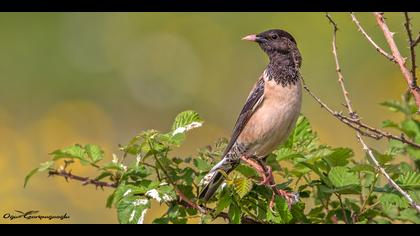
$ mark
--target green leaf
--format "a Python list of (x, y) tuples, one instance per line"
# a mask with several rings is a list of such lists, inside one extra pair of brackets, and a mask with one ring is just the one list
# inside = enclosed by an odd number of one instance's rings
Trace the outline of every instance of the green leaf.
[(406, 134), (411, 138), (415, 138), (418, 135), (420, 135), (420, 124), (414, 120), (406, 120), (401, 123), (401, 127), (402, 131)]
[(407, 146), (407, 152), (411, 158), (419, 160), (420, 158), (420, 149), (410, 146)]
[(64, 158), (78, 159), (82, 162), (81, 163), (85, 165), (89, 163), (87, 159), (86, 158), (86, 152), (82, 146), (78, 144), (75, 145), (56, 150), (49, 154), (53, 156), (53, 161)]
[(233, 184), (235, 192), (239, 195), (240, 198), (243, 198), (246, 194), (250, 192), (252, 188), (252, 181), (248, 178), (238, 173), (236, 177), (233, 180)]
[(103, 151), (98, 145), (91, 144), (87, 144), (86, 146), (85, 144), (85, 149), (87, 153), (88, 156), (93, 163), (97, 163), (99, 161), (103, 159), (104, 152)]
[(357, 185), (348, 185), (341, 187), (333, 188), (329, 188), (329, 187), (324, 185), (320, 185), (318, 189), (324, 193), (330, 194), (334, 193), (345, 194), (359, 194), (361, 190), (361, 187)]
[(407, 114), (407, 110), (405, 108), (400, 102), (393, 100), (389, 100), (381, 103), (380, 104), (386, 107), (390, 110), (394, 112), (402, 112), (406, 114)]
[(352, 172), (346, 167), (339, 166), (337, 167), (333, 167), (329, 173), (328, 172), (328, 177), (333, 185), (336, 187), (342, 187), (350, 185), (359, 185), (359, 181), (358, 177), (356, 173)]
[(401, 211), (400, 214), (397, 219), (409, 221), (416, 224), (420, 224), (420, 215), (416, 210), (411, 208), (408, 208)]
[(267, 212), (267, 220), (269, 220), (273, 222), (274, 223), (285, 224), (289, 223), (292, 219), (293, 217), (288, 207), (288, 205), (285, 199), (278, 196), (275, 196), (275, 204), (272, 210), (268, 207)]
[(145, 194), (149, 189), (150, 188), (140, 185), (139, 186), (128, 184), (120, 184), (114, 193), (113, 201), (117, 204), (123, 199), (134, 195), (137, 194)]
[(26, 187), (28, 182), (31, 177), (39, 171), (39, 168), (36, 168), (34, 169), (27, 174), (24, 181), (24, 188)]
[[(373, 149), (372, 150), (372, 151), (374, 155), (377, 160), (381, 165), (382, 166), (388, 163), (393, 160), (393, 156), (391, 155), (389, 155), (383, 154)], [(370, 155), (369, 157), (367, 153), (366, 156), (366, 157), (369, 162), (369, 163), (373, 164), (371, 160)]]
[(390, 120), (384, 120), (382, 123), (382, 127), (385, 128), (394, 128), (399, 129), (399, 128), (398, 124)]
[(241, 222), (241, 209), (234, 203), (230, 205), (228, 212), (229, 217), (230, 221), (230, 223), (236, 224), (240, 224)]
[(198, 113), (194, 111), (189, 110), (179, 113), (176, 117), (172, 127), (173, 135), (175, 135), (179, 133), (184, 133), (189, 130), (201, 126), (203, 122)]
[(217, 204), (214, 215), (217, 215), (230, 205), (232, 202), (232, 197), (230, 193), (230, 192), (225, 189), (221, 192), (221, 194), (217, 203)]
[(246, 177), (249, 178), (256, 176), (258, 176), (258, 174), (255, 169), (246, 165), (241, 164), (234, 170), (240, 173)]
[(196, 166), (201, 172), (205, 172), (209, 171), (212, 167), (210, 164), (203, 160), (203, 159), (198, 158), (193, 160), (194, 166)]
[(332, 153), (322, 158), (332, 167), (339, 166), (344, 166), (348, 164), (348, 160), (346, 160), (352, 156), (353, 156), (353, 152), (351, 149), (347, 148), (335, 148)]
[(46, 161), (48, 162), (41, 163), (39, 167), (32, 170), (25, 176), (24, 183), (24, 188), (26, 187), (30, 178), (34, 175), (39, 172), (42, 172), (48, 170), (52, 165), (53, 167), (54, 162), (52, 161)]
[(399, 186), (403, 187), (416, 189), (420, 188), (420, 174), (411, 170), (399, 176), (397, 180), (401, 185)]
[(396, 218), (398, 215), (398, 208), (404, 208), (408, 207), (408, 204), (406, 200), (396, 194), (392, 193), (386, 193), (381, 196), (379, 200), (382, 206), (382, 208), (385, 214), (386, 214), (392, 218)]
[(357, 164), (359, 165), (355, 165), (351, 170), (357, 172), (365, 172), (376, 173), (375, 168), (370, 165), (366, 164)]
[(118, 203), (117, 207), (118, 217), (119, 223), (124, 224), (142, 224), (144, 220), (145, 215), (147, 211), (150, 207), (150, 202), (148, 199), (140, 198), (133, 196), (125, 198)]

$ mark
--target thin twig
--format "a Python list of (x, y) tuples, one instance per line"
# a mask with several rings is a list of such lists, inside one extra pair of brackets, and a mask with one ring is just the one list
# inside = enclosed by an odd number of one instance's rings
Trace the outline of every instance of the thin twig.
[(395, 42), (393, 38), (394, 33), (390, 31), (386, 23), (382, 13), (375, 12), (374, 14), (376, 18), (377, 23), (382, 30), (386, 39), (387, 42), (392, 52), (393, 57), (394, 57), (398, 64), (402, 74), (404, 77), (407, 83), (409, 88), (415, 99), (419, 113), (420, 111), (420, 89), (417, 85), (417, 83), (408, 69), (405, 64), (406, 60), (401, 55)]
[(338, 193), (335, 193), (336, 196), (339, 201), (341, 210), (343, 215), (343, 219), (346, 224), (349, 224), (346, 213), (346, 211), (343, 204), (341, 197), (342, 196)]
[(351, 13), (351, 16), (353, 21), (356, 25), (358, 29), (362, 34), (374, 47), (378, 52), (384, 56), (389, 60), (394, 63), (396, 63), (396, 62), (395, 58), (380, 47), (378, 46), (366, 32), (361, 25), (354, 14), (355, 13)]
[(322, 108), (326, 109), (326, 111), (332, 115), (340, 121), (345, 124), (349, 127), (355, 130), (360, 132), (364, 136), (366, 136), (378, 140), (384, 138), (393, 139), (412, 146), (415, 147), (420, 148), (420, 144), (418, 144), (410, 140), (406, 139), (402, 133), (398, 136), (392, 134), (373, 127), (369, 125), (364, 123), (358, 118), (354, 119), (344, 115), (340, 112), (336, 111), (331, 108), (324, 102), (313, 92), (309, 88), (306, 84), (302, 76), (302, 83), (303, 87), (309, 94), (314, 100), (320, 104)]
[[(405, 197), (410, 204), (413, 208), (420, 212), (420, 206), (411, 198), (409, 194), (404, 191), (399, 185), (395, 183), (389, 175), (377, 160), (372, 151), (366, 144), (362, 138), (360, 132), (357, 130), (356, 135), (358, 140), (362, 146), (363, 150), (367, 153), (374, 164), (377, 170), (387, 179), (389, 184), (396, 190)], [(337, 55), (336, 41), (336, 37), (337, 27), (331, 17), (327, 14), (328, 20), (332, 23), (334, 27), (333, 36), (333, 54), (335, 59), (337, 71), (343, 94), (345, 98), (346, 103), (349, 114), (352, 118), (357, 117), (357, 113), (355, 113), (351, 105), (351, 101), (349, 97), (349, 94), (346, 89), (344, 83), (343, 76), (341, 73), (340, 67)], [(399, 57), (393, 55), (397, 58)]]
[(416, 58), (415, 49), (412, 32), (411, 28), (411, 24), (410, 20), (411, 20), (407, 12), (404, 12), (405, 20), (405, 21), (404, 25), (407, 32), (408, 39), (410, 51), (411, 61), (411, 71), (412, 77), (414, 81), (417, 81), (416, 72)]
[(359, 141), (362, 145), (365, 152), (367, 152), (374, 164), (378, 170), (380, 172), (384, 175), (390, 185), (401, 194), (404, 196), (411, 206), (415, 209), (420, 213), (420, 206), (412, 199), (410, 195), (406, 192), (397, 184), (395, 182), (389, 175), (385, 170), (383, 167), (381, 167), (379, 163), (375, 157), (372, 151), (366, 144), (360, 136), (358, 133), (357, 137)]
[(418, 46), (417, 45), (420, 41), (420, 32), (419, 32), (416, 38), (413, 42), (412, 46), (414, 47)]

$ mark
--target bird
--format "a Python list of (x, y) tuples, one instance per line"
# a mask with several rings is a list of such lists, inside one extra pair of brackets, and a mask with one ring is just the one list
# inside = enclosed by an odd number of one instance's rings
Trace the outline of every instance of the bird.
[(200, 183), (201, 189), (198, 198), (203, 201), (207, 202), (212, 198), (219, 187), (224, 181), (226, 175), (231, 172), (240, 164), (241, 160), (249, 160), (253, 163), (257, 163), (261, 165), (264, 171), (268, 172), (267, 176), (272, 176), (271, 168), (264, 168), (264, 161), (268, 155), (287, 139), (293, 129), (300, 114), (302, 99), (302, 86), (300, 82), (301, 77), (299, 72), (302, 62), (302, 58), (295, 39), (291, 34), (284, 30), (278, 29), (271, 29), (261, 33), (248, 35), (242, 38), (242, 40), (256, 42), (269, 58), (269, 62), (262, 74), (258, 79), (248, 96), (236, 122), (229, 142), (222, 156), (221, 161), (216, 164), (203, 178)]

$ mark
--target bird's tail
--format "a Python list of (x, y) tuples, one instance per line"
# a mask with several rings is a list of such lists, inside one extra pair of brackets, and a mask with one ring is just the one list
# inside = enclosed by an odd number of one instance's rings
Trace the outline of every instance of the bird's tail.
[(220, 162), (216, 164), (204, 178), (203, 178), (201, 183), (202, 189), (199, 195), (199, 199), (204, 201), (208, 201), (214, 194), (218, 188), (223, 182), (224, 180), (224, 175), (221, 173), (229, 174), (237, 165), (237, 163), (232, 163), (225, 158), (223, 158)]

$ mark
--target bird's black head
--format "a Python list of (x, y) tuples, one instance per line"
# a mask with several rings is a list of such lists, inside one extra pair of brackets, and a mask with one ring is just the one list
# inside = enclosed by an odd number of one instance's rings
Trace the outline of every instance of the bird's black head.
[(277, 52), (282, 54), (286, 54), (289, 52), (297, 49), (297, 45), (296, 41), (291, 34), (283, 30), (276, 29), (272, 29), (263, 32), (256, 35), (249, 35), (243, 38), (243, 40), (253, 41), (258, 43), (263, 50), (268, 54), (275, 53)]

